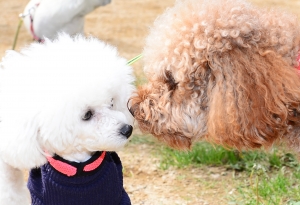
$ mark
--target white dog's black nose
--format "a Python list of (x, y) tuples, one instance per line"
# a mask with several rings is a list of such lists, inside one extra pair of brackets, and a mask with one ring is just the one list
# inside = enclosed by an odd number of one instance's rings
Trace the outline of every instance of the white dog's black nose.
[(131, 136), (133, 129), (134, 128), (130, 125), (127, 124), (123, 126), (120, 130), (120, 134), (124, 135), (127, 139), (128, 138)]

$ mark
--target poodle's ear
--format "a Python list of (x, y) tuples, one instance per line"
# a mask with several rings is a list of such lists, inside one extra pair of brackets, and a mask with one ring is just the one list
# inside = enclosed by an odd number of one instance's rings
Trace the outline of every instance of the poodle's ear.
[(213, 87), (210, 97), (210, 105), (207, 124), (208, 130), (208, 140), (232, 147), (239, 148), (255, 148), (263, 146), (269, 146), (278, 138), (284, 135), (289, 125), (299, 125), (300, 121), (299, 117), (300, 97), (300, 80), (296, 69), (281, 57), (272, 51), (264, 52), (253, 49), (234, 49), (230, 52), (215, 56), (210, 59), (209, 64), (214, 80)]
[(1, 143), (0, 144), (0, 153), (3, 160), (8, 164), (15, 168), (22, 169), (29, 169), (40, 166), (45, 163), (46, 163), (46, 159), (44, 155), (44, 151), (41, 147), (39, 141), (39, 129), (38, 124), (35, 118), (33, 118), (30, 120), (15, 120), (10, 118), (6, 120), (5, 115), (2, 119), (0, 130)]
[(36, 110), (36, 104), (32, 103), (32, 99), (28, 94), (32, 93), (27, 91), (30, 89), (25, 86), (21, 87), (19, 82), (23, 79), (24, 67), (22, 67), (24, 60), (24, 55), (14, 51), (8, 51), (2, 61), (1, 66), (0, 81), (1, 85), (0, 89), (0, 116), (1, 120), (0, 125), (0, 155), (5, 162), (13, 167), (20, 169), (30, 169), (41, 165), (47, 161), (43, 154), (43, 151), (40, 146), (40, 142), (38, 140), (39, 130), (38, 117), (38, 113)]

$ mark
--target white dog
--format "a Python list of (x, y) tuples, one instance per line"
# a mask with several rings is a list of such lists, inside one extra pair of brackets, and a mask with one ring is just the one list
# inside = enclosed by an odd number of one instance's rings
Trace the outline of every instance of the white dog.
[(53, 39), (57, 36), (57, 32), (63, 32), (67, 33), (71, 35), (81, 33), (83, 33), (84, 29), (84, 17), (98, 7), (107, 5), (107, 4), (111, 3), (111, 0), (50, 0), (31, 0), (26, 6), (22, 15), (20, 16), (24, 18), (24, 23), (27, 30), (32, 35), (34, 39), (38, 41), (43, 41), (44, 37), (48, 38)]
[[(134, 89), (133, 83), (134, 79), (131, 67), (127, 65), (127, 61), (119, 56), (116, 49), (92, 37), (88, 38), (77, 36), (72, 38), (65, 34), (60, 34), (57, 40), (53, 41), (46, 39), (44, 44), (34, 43), (19, 53), (12, 51), (8, 52), (1, 63), (0, 112), (1, 121), (0, 128), (0, 205), (21, 205), (30, 203), (29, 194), (24, 182), (22, 169), (28, 170), (51, 164), (53, 160), (57, 160), (56, 156), (78, 165), (90, 160), (97, 151), (107, 151), (105, 156), (101, 155), (101, 160), (108, 158), (109, 163), (114, 162), (119, 172), (121, 165), (117, 155), (108, 151), (117, 151), (125, 145), (132, 131), (132, 118), (127, 108), (127, 102)], [(40, 197), (31, 203), (35, 204), (42, 204)], [(44, 201), (43, 204), (66, 204), (57, 202), (52, 203)], [(80, 203), (75, 199), (70, 200), (73, 205)], [(122, 179), (120, 178), (121, 192), (125, 192), (123, 188)], [(73, 178), (63, 174), (59, 173), (64, 178)], [(31, 172), (29, 179), (33, 181), (32, 176)], [(118, 205), (121, 199), (115, 196), (118, 201)], [(34, 173), (41, 170), (34, 169)], [(81, 193), (75, 193), (76, 197)], [(104, 184), (109, 187), (110, 183)]]

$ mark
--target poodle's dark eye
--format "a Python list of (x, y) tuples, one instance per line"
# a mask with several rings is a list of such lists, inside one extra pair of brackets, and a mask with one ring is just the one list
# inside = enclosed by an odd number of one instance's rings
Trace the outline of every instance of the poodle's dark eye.
[(93, 115), (93, 112), (90, 110), (88, 110), (84, 115), (82, 118), (82, 120), (86, 121), (90, 120)]
[(114, 99), (112, 97), (111, 102), (111, 103), (110, 107), (113, 108), (114, 103)]
[(179, 83), (177, 83), (172, 75), (173, 74), (169, 71), (167, 71), (166, 74), (166, 82), (170, 90), (174, 90), (177, 88), (177, 84)]

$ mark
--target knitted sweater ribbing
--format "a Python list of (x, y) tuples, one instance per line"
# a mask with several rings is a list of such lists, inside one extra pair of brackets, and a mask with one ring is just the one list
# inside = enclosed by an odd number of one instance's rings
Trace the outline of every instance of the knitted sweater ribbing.
[(69, 177), (57, 171), (48, 163), (39, 168), (31, 170), (27, 185), (30, 191), (32, 200), (32, 205), (130, 205), (131, 203), (129, 198), (123, 187), (123, 182), (122, 165), (118, 155), (114, 152), (107, 153), (100, 167), (91, 175)]

